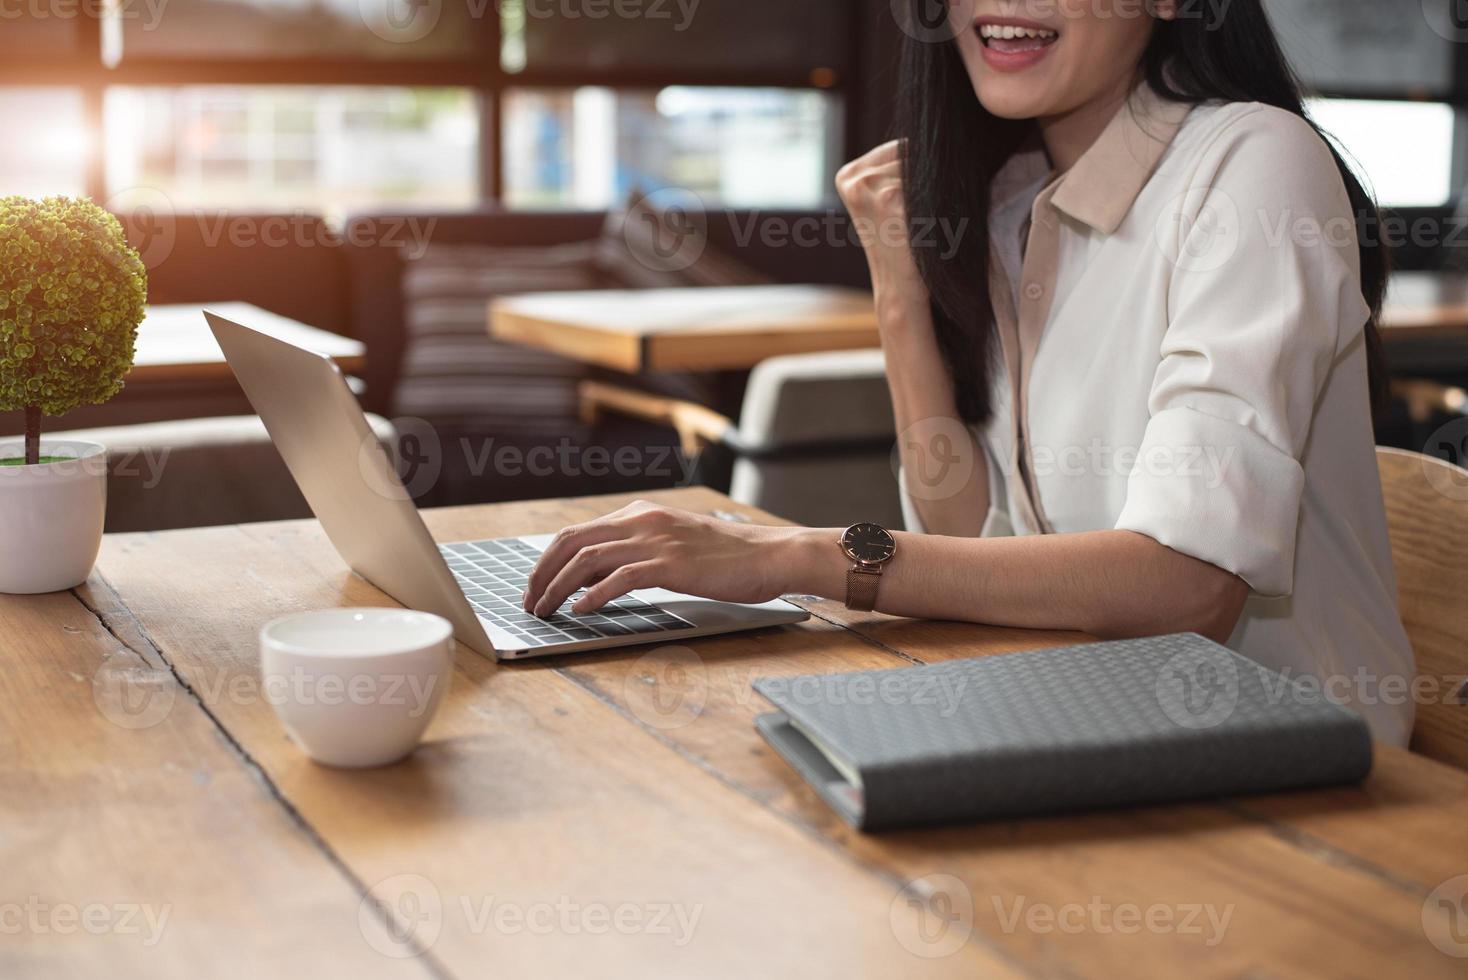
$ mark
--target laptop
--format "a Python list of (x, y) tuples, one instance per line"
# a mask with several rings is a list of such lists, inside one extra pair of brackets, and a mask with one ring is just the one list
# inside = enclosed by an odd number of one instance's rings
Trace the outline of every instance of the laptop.
[(614, 601), (595, 614), (572, 615), (568, 604), (544, 619), (524, 612), (520, 602), (529, 573), (553, 534), (436, 544), (338, 366), (329, 357), (205, 311), (205, 317), (238, 380), (331, 542), (353, 571), (406, 607), (443, 616), (453, 624), (457, 639), (482, 655), (508, 660), (660, 642), (802, 622), (809, 613), (783, 600), (747, 605), (713, 601), (660, 589), (641, 589)]

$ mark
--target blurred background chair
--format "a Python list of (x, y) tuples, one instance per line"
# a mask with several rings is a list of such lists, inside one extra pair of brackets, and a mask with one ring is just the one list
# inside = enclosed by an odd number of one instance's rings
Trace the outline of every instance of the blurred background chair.
[(1468, 770), (1468, 704), (1464, 678), (1468, 678), (1468, 471), (1438, 458), (1398, 449), (1377, 449), (1398, 588), (1400, 612), (1416, 657), (1418, 675), (1436, 682), (1435, 693), (1419, 702), (1411, 749)]
[(881, 350), (872, 350), (775, 357), (760, 363), (750, 374), (738, 423), (702, 405), (603, 382), (584, 382), (580, 388), (583, 419), (591, 425), (612, 412), (673, 427), (685, 455), (725, 452), (733, 458), (731, 497), (803, 525), (822, 527), (843, 527), (864, 520), (896, 528), (902, 526), (896, 476), (890, 459), (896, 435)]

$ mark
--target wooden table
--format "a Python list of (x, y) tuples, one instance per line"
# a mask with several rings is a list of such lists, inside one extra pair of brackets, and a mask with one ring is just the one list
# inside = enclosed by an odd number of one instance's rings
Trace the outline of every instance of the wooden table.
[(1383, 344), (1394, 376), (1423, 376), (1441, 379), (1468, 376), (1468, 276), (1460, 273), (1400, 272), (1392, 275), (1381, 319)]
[(348, 372), (359, 371), (365, 365), (365, 347), (361, 342), (310, 326), (246, 303), (222, 302), (218, 303), (150, 306), (138, 332), (133, 369), (127, 377), (129, 386), (157, 382), (234, 380), (234, 376), (203, 316), (205, 308), (226, 318), (277, 337), (331, 356)]
[[(861, 290), (799, 285), (694, 289), (616, 290), (530, 294), (499, 299), (490, 304), (490, 334), (497, 338), (547, 350), (588, 363), (631, 373), (665, 370), (744, 370), (773, 355), (876, 347), (879, 342), (871, 295)], [(1392, 276), (1382, 316), (1383, 340), (1391, 347), (1404, 348), (1417, 343), (1468, 340), (1468, 274), (1399, 271)]]
[[(815, 617), (801, 626), (500, 667), (460, 647), (452, 689), (418, 753), (393, 768), (349, 773), (314, 766), (285, 736), (257, 687), (256, 629), (271, 616), (322, 606), (391, 604), (348, 572), (313, 521), (108, 537), (95, 577), (75, 594), (0, 598), (0, 975), (352, 977), (757, 976), (787, 977), (1254, 976), (1462, 977), (1464, 960), (1448, 958), (1424, 933), (1448, 923), (1433, 890), (1468, 871), (1468, 773), (1388, 748), (1362, 787), (868, 836), (849, 831), (755, 734), (752, 678), (894, 666), (1073, 642), (1078, 636), (905, 621), (804, 600)], [(617, 497), (441, 510), (425, 515), (440, 540), (548, 531), (621, 505)], [(660, 498), (701, 511), (741, 509), (708, 490), (686, 489)], [(71, 915), (92, 914), (100, 936), (78, 930)]]
[(1468, 334), (1468, 275), (1460, 274), (1421, 272), (1399, 272), (1392, 275), (1383, 311), (1382, 322), (1385, 340), (1392, 341), (1409, 337), (1457, 335), (1461, 338)]
[(490, 303), (489, 326), (491, 336), (625, 372), (745, 370), (774, 355), (878, 347), (876, 316), (870, 293), (860, 290), (809, 284), (688, 289), (614, 290), (528, 294), (498, 299)]
[[(161, 422), (175, 419), (254, 414), (254, 410), (237, 383), (201, 312), (207, 308), (228, 318), (333, 357), (347, 373), (360, 372), (365, 366), (366, 345), (356, 340), (313, 327), (243, 302), (149, 306), (137, 336), (134, 365), (120, 394), (102, 405), (84, 405), (47, 424), (54, 431)], [(18, 434), (24, 421), (13, 415), (0, 418), (0, 436)]]

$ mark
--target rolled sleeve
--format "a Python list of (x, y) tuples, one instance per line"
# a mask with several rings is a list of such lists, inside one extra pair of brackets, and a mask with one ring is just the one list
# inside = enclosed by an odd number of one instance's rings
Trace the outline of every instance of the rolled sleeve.
[(1294, 545), (1305, 475), (1299, 462), (1247, 426), (1178, 406), (1158, 412), (1149, 422), (1129, 480), (1127, 497), (1116, 527), (1143, 533), (1178, 552), (1202, 559), (1241, 577), (1258, 595), (1285, 596), (1292, 591)]
[[(1293, 591), (1295, 545), (1305, 479), (1301, 462), (1309, 437), (1315, 405), (1336, 360), (1358, 337), (1370, 313), (1361, 294), (1355, 228), (1343, 183), (1310, 178), (1335, 168), (1327, 148), (1302, 119), (1274, 112), (1218, 139), (1192, 184), (1197, 190), (1176, 203), (1175, 222), (1159, 222), (1158, 245), (1173, 261), (1161, 358), (1148, 398), (1149, 421), (1128, 479), (1126, 499), (1116, 524), (1238, 575), (1259, 595), (1286, 596)], [(1279, 167), (1279, 159), (1312, 159), (1314, 166)]]

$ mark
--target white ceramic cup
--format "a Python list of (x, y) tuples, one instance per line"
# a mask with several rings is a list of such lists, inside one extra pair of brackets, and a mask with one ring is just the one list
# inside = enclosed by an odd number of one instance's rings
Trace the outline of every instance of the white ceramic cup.
[(406, 757), (417, 746), (451, 681), (453, 655), (452, 624), (435, 614), (385, 608), (341, 608), (292, 615), (269, 622), (260, 632), (262, 691), (292, 738), (317, 762), (334, 767), (359, 768), (387, 765)]

